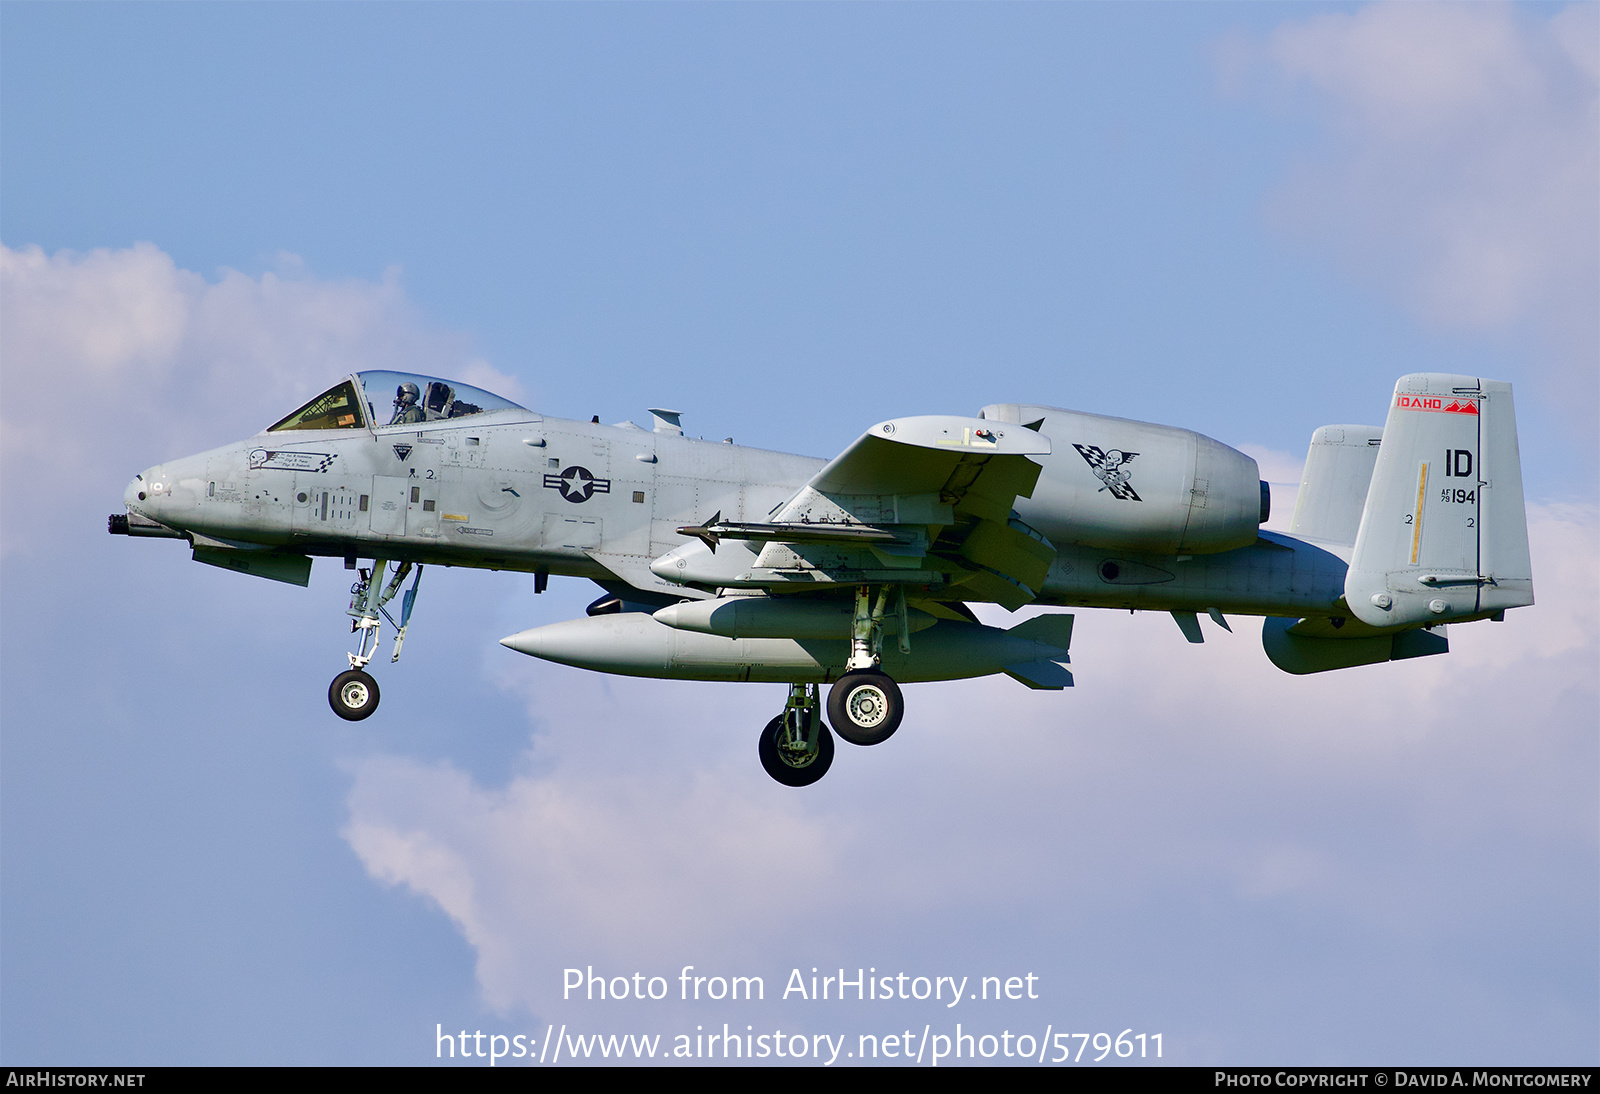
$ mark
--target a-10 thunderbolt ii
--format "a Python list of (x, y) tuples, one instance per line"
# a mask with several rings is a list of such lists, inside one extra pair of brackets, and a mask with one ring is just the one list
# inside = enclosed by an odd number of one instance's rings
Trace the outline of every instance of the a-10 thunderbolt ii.
[[(1194, 431), (1044, 406), (1000, 404), (973, 417), (921, 416), (879, 422), (831, 461), (685, 437), (676, 411), (653, 410), (654, 429), (549, 418), (462, 383), (372, 370), (350, 376), (250, 439), (150, 468), (132, 480), (111, 532), (188, 540), (196, 561), (306, 586), (313, 556), (340, 558), (357, 574), (348, 611), (358, 646), (328, 692), (333, 711), (351, 721), (374, 713), (380, 693), (368, 668), (385, 619), (394, 627), (397, 661), (426, 564), (532, 572), (537, 593), (551, 574), (592, 579), (605, 590), (585, 617), (523, 631), (500, 641), (518, 652), (581, 668), (646, 677), (788, 683), (788, 702), (759, 735), (760, 761), (775, 780), (794, 787), (817, 781), (834, 759), (832, 730), (852, 744), (875, 745), (896, 732), (904, 709), (899, 683), (1006, 674), (1032, 689), (1068, 687), (1072, 615), (1046, 613), (1006, 629), (980, 624), (970, 603), (1169, 611), (1190, 642), (1203, 641), (1199, 616), (1261, 615), (1266, 656), (1289, 673), (1309, 673), (1447, 652), (1445, 624), (1495, 618), (1534, 601), (1511, 385), (1467, 376), (1416, 373), (1397, 382), (1384, 427), (1328, 425), (1314, 431), (1289, 535), (1263, 530), (1271, 496), (1251, 457)], [(403, 591), (397, 620), (388, 603)]]

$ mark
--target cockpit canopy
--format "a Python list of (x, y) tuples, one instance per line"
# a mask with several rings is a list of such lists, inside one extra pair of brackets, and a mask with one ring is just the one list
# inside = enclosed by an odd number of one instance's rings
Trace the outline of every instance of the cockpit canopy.
[(320, 395), (269, 428), (268, 432), (299, 430), (358, 429), (413, 425), (505, 410), (525, 410), (518, 405), (484, 390), (467, 385), (425, 376), (389, 371), (368, 371), (357, 374)]

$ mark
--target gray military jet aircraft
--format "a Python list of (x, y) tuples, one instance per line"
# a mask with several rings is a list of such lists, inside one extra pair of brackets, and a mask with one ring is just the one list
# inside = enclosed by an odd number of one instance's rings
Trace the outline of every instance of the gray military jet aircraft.
[[(927, 416), (881, 421), (831, 461), (686, 438), (674, 410), (653, 409), (654, 429), (547, 418), (482, 390), (432, 378), (377, 370), (352, 375), (250, 439), (144, 470), (126, 489), (127, 514), (110, 517), (112, 533), (187, 540), (197, 561), (304, 587), (314, 556), (341, 558), (357, 575), (348, 610), (358, 647), (328, 691), (334, 713), (354, 721), (374, 713), (380, 690), (367, 670), (388, 620), (398, 660), (426, 564), (527, 571), (541, 593), (550, 574), (593, 579), (605, 592), (582, 618), (527, 630), (500, 640), (513, 650), (584, 669), (649, 677), (787, 682), (790, 698), (759, 736), (760, 761), (775, 780), (796, 787), (819, 780), (834, 759), (833, 732), (859, 746), (884, 742), (902, 723), (901, 683), (1005, 673), (1031, 689), (1068, 688), (1072, 615), (1042, 615), (1006, 629), (980, 624), (969, 603), (1169, 611), (1190, 642), (1202, 642), (1201, 613), (1230, 630), (1225, 614), (1262, 616), (1265, 653), (1283, 671), (1309, 673), (1447, 652), (1445, 624), (1490, 618), (1534, 601), (1511, 385), (1462, 375), (1415, 374), (1398, 381), (1385, 426), (1324, 426), (1314, 432), (1289, 535), (1265, 531), (1271, 496), (1250, 456), (1193, 431), (1043, 406), (996, 404), (971, 417)], [(403, 590), (398, 621), (387, 606)]]

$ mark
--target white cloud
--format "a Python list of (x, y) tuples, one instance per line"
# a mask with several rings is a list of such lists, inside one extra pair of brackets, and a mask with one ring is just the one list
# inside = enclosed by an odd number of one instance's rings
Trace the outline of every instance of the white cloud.
[(623, 968), (729, 967), (756, 954), (785, 967), (839, 952), (845, 964), (882, 959), (885, 937), (948, 962), (980, 963), (1005, 936), (959, 934), (960, 922), (1007, 923), (1018, 937), (1052, 936), (1069, 953), (1077, 930), (1103, 929), (1129, 908), (1162, 908), (1177, 899), (1219, 899), (1247, 919), (1253, 909), (1311, 908), (1376, 950), (1404, 936), (1480, 928), (1504, 910), (1471, 905), (1462, 888), (1511, 867), (1477, 852), (1476, 840), (1512, 841), (1530, 858), (1571, 847), (1593, 857), (1594, 772), (1584, 759), (1597, 697), (1592, 668), (1600, 654), (1600, 560), (1593, 509), (1534, 507), (1530, 514), (1541, 603), (1493, 623), (1454, 628), (1451, 655), (1299, 679), (1267, 664), (1253, 619), (1192, 648), (1165, 615), (1080, 612), (1074, 659), (1080, 687), (1064, 694), (1026, 692), (1003, 678), (908, 688), (908, 723), (891, 743), (869, 751), (842, 746), (832, 773), (801, 793), (771, 785), (756, 765), (753, 738), (781, 689), (609, 679), (531, 662), (508, 663), (505, 685), (524, 694), (537, 729), (522, 769), (503, 789), (479, 786), (455, 768), (378, 755), (357, 763), (347, 838), (374, 878), (406, 887), (443, 907), (477, 949), (480, 985), (492, 1006), (550, 1015), (567, 964)]
[(1235, 446), (1257, 461), (1261, 477), (1270, 483), (1297, 486), (1301, 480), (1304, 464), (1304, 454), (1292, 454), (1253, 443), (1246, 443)]
[(484, 791), (454, 769), (381, 758), (359, 764), (346, 837), (376, 878), (423, 892), (446, 912), (478, 951), (478, 976), (487, 1001), (501, 1009), (527, 1000), (536, 978), (527, 958), (556, 938), (564, 951), (637, 963), (667, 951), (723, 952), (730, 924), (767, 936), (774, 927), (815, 911), (814, 893), (839, 889), (832, 853), (838, 841), (828, 822), (739, 793), (737, 783), (708, 773), (688, 774), (677, 764), (659, 780), (635, 776), (519, 778), (501, 792)]
[(4, 306), (4, 343), (8, 382), (26, 382), (28, 373), (54, 372), (63, 367), (83, 382), (105, 381), (126, 369), (164, 370), (174, 357), (186, 327), (190, 302), (203, 285), (196, 275), (177, 269), (170, 257), (148, 243), (118, 252), (99, 250), (80, 257), (64, 252), (48, 257), (37, 247), (0, 251), (0, 300)]
[[(1173, 901), (1221, 899), (1230, 913), (1305, 907), (1380, 939), (1493, 916), (1456, 870), (1440, 882), (1414, 864), (1476, 856), (1478, 840), (1513, 840), (1517, 860), (1558, 859), (1535, 883), (1561, 874), (1563, 847), (1593, 859), (1593, 726), (1598, 522), (1590, 508), (1532, 508), (1538, 605), (1499, 623), (1457, 628), (1450, 656), (1310, 678), (1288, 678), (1267, 665), (1250, 620), (1191, 648), (1166, 616), (1081, 612), (1074, 660), (1081, 687), (1064, 694), (1028, 692), (1005, 679), (910, 687), (908, 726), (880, 749), (846, 748), (825, 782), (799, 793), (770, 783), (756, 764), (754, 734), (780, 703), (781, 688), (610, 679), (496, 653), (504, 685), (523, 698), (534, 730), (523, 763), (504, 786), (487, 786), (452, 766), (377, 754), (355, 761), (345, 837), (373, 878), (414, 891), (444, 910), (475, 949), (484, 999), (504, 1011), (551, 1006), (563, 965), (613, 962), (627, 969), (680, 961), (748, 970), (772, 960), (870, 962), (887, 954), (938, 955), (974, 968), (1013, 938), (1048, 938), (1050, 953), (1110, 953), (1134, 944), (1120, 920), (1129, 908), (1157, 916)], [(244, 435), (353, 367), (402, 367), (460, 376), (514, 396), (452, 337), (421, 330), (395, 278), (321, 283), (295, 271), (204, 279), (147, 246), (82, 255), (0, 251), (0, 344), (8, 511), (55, 512), (54, 484), (70, 475), (69, 505), (100, 495), (112, 510), (129, 475), (149, 462)], [(1295, 457), (1260, 450), (1269, 478), (1293, 468)], [(1492, 878), (1513, 867), (1504, 853), (1473, 865)], [(1081, 990), (1109, 993), (1105, 978)]]
[(1235, 446), (1257, 461), (1260, 477), (1270, 484), (1270, 516), (1264, 527), (1272, 531), (1287, 532), (1295, 507), (1305, 462), (1304, 455), (1295, 455), (1252, 443)]
[[(149, 243), (125, 249), (46, 255), (39, 247), (0, 248), (0, 354), (5, 397), (0, 400), (0, 449), (10, 512), (60, 512), (62, 477), (97, 486), (108, 512), (118, 507), (123, 487), (135, 472), (163, 459), (216, 446), (254, 433), (352, 370), (382, 367), (461, 376), (516, 398), (515, 384), (468, 354), (464, 338), (428, 330), (418, 320), (393, 269), (378, 282), (355, 279), (328, 281), (306, 276), (293, 256), (281, 256), (277, 271), (254, 277), (226, 269), (215, 282), (176, 266), (171, 257)], [(6, 551), (25, 544), (23, 522), (6, 523)]]
[(1377, 3), (1349, 13), (1324, 14), (1283, 24), (1261, 43), (1229, 42), (1234, 67), (1247, 55), (1296, 88), (1309, 89), (1312, 103), (1326, 119), (1331, 139), (1299, 165), (1272, 200), (1272, 216), (1282, 228), (1336, 254), (1354, 274), (1400, 296), (1420, 317), (1441, 328), (1482, 332), (1532, 331), (1540, 344), (1541, 359), (1533, 363), (1571, 404), (1576, 394), (1586, 429), (1594, 399), (1600, 332), (1600, 200), (1600, 7), (1574, 4), (1549, 17), (1505, 4)]

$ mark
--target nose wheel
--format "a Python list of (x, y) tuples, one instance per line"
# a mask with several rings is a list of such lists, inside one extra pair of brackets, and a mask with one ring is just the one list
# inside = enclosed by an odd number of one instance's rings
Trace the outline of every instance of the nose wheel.
[(815, 783), (825, 775), (833, 760), (835, 748), (831, 733), (821, 720), (816, 684), (797, 684), (790, 687), (790, 698), (784, 712), (770, 721), (760, 735), (757, 749), (761, 762), (768, 775), (785, 786), (800, 787)]
[(371, 715), (378, 707), (380, 696), (379, 688), (373, 677), (361, 670), (350, 670), (336, 676), (329, 687), (329, 702), (335, 714), (349, 721), (359, 721)]

